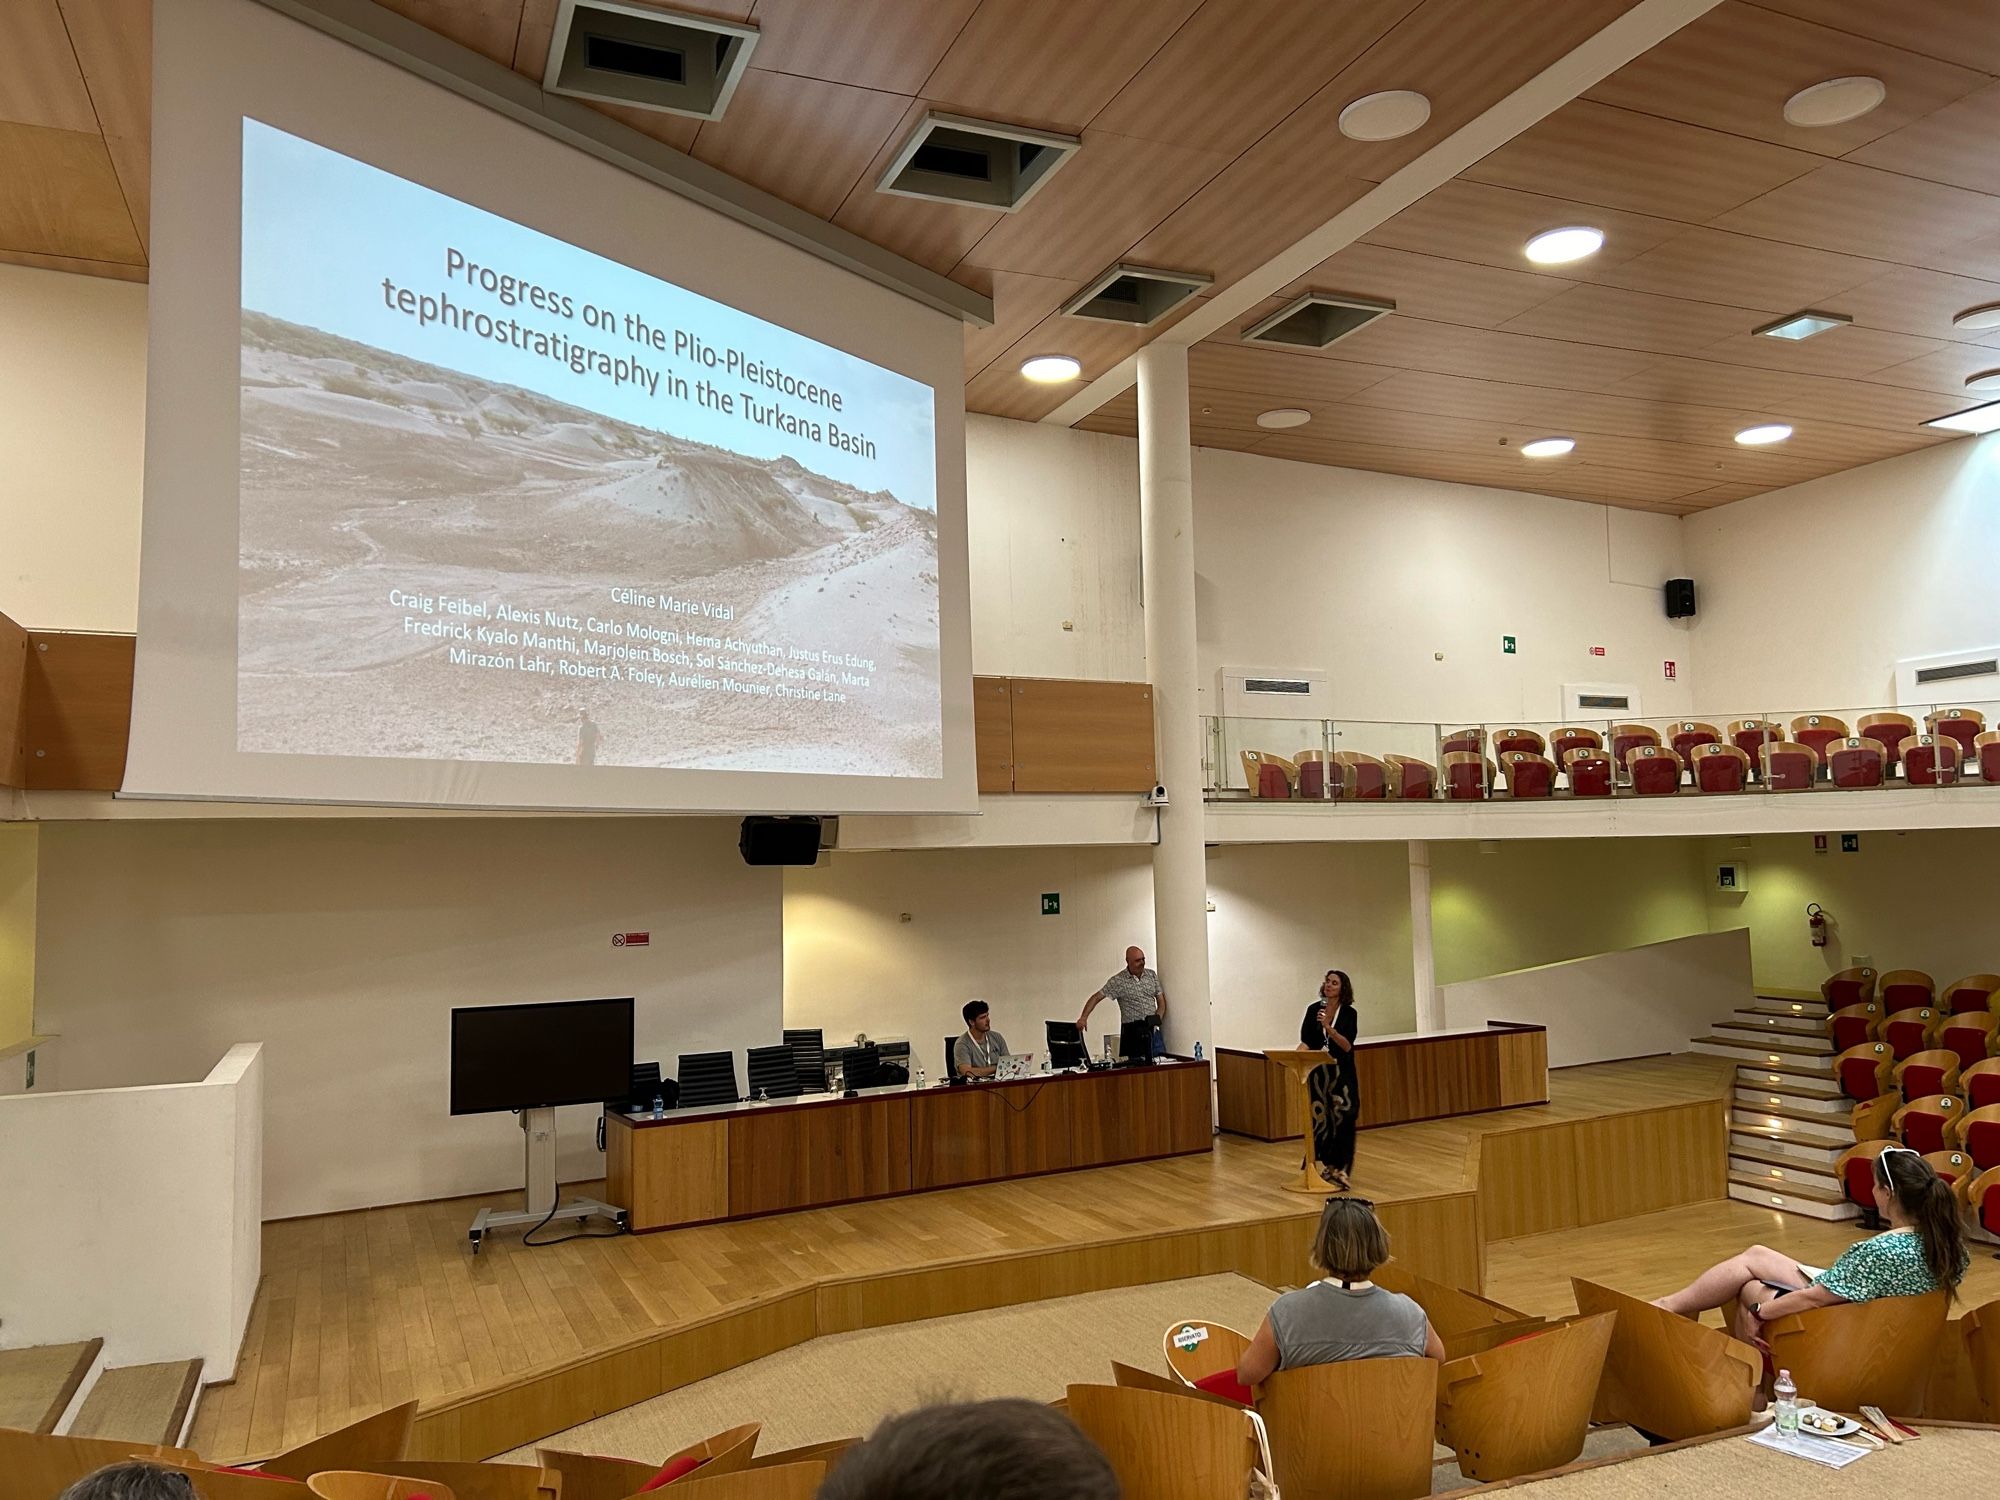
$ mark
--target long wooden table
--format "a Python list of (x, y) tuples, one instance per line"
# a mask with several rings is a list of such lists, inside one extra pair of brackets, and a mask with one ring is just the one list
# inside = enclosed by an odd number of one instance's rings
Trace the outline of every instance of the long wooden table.
[(1213, 1144), (1208, 1063), (1177, 1059), (1151, 1065), (965, 1085), (865, 1090), (853, 1098), (819, 1095), (781, 1101), (673, 1111), (660, 1118), (607, 1114), (607, 1197), (628, 1212), (633, 1230), (652, 1230), (1210, 1150)]
[[(1354, 1048), (1360, 1096), (1359, 1128), (1406, 1123), (1548, 1101), (1547, 1036), (1544, 1027), (1494, 1022), (1485, 1027), (1358, 1039)], [(1305, 1117), (1303, 1098), (1292, 1067), (1301, 1057), (1322, 1058), (1288, 1049), (1257, 1052), (1218, 1047), (1216, 1054), (1220, 1125), (1223, 1130), (1267, 1141), (1302, 1136)]]

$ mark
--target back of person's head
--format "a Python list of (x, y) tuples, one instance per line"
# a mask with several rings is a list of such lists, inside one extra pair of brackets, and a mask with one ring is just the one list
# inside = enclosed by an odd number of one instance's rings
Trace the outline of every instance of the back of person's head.
[(1309, 1253), (1312, 1263), (1328, 1275), (1343, 1280), (1364, 1280), (1390, 1256), (1389, 1236), (1367, 1200), (1346, 1196), (1328, 1198)]
[(1950, 1184), (1917, 1152), (1904, 1148), (1891, 1148), (1876, 1158), (1876, 1181), (1889, 1191), (1910, 1221), (1921, 1241), (1924, 1259), (1938, 1285), (1950, 1290), (1955, 1300), (1957, 1286), (1970, 1261), (1959, 1216), (1959, 1206)]
[(105, 1467), (74, 1481), (62, 1494), (59, 1500), (198, 1500), (191, 1479), (184, 1471), (141, 1462), (128, 1462)]
[(962, 1016), (968, 1027), (981, 1015), (988, 1013), (990, 1007), (986, 1001), (979, 999), (973, 999), (966, 1002), (962, 1008)]
[(885, 1420), (876, 1431), (841, 1458), (818, 1493), (818, 1500), (1121, 1500), (1121, 1489), (1107, 1458), (1068, 1417), (1047, 1406), (1023, 1399), (933, 1405)]

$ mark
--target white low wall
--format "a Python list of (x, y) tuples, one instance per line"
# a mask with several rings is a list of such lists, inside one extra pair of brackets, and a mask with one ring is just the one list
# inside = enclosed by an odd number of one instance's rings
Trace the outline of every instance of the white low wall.
[(1547, 1029), (1550, 1067), (1555, 1067), (1690, 1050), (1690, 1042), (1739, 1007), (1751, 1004), (1754, 993), (1747, 928), (1673, 939), (1639, 947), (1449, 984), (1443, 988), (1446, 1028), (1455, 1029), (1499, 1021), (1539, 1024)]
[(201, 1356), (207, 1380), (230, 1379), (261, 1270), (263, 1061), (261, 1043), (234, 1045), (201, 1082), (73, 1092), (35, 1092), (0, 1098), (0, 1341), (11, 1347), (103, 1337), (107, 1362), (120, 1365)]

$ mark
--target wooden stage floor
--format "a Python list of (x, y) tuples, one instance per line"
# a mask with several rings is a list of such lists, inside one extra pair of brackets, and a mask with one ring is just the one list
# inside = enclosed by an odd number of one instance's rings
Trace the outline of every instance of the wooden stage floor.
[[(421, 1400), (416, 1449), (423, 1457), (481, 1458), (820, 1334), (1229, 1269), (1277, 1286), (1305, 1279), (1304, 1245), (1319, 1200), (1290, 1190), (1301, 1146), (1220, 1136), (1212, 1153), (652, 1234), (525, 1250), (515, 1236), (490, 1236), (482, 1256), (470, 1255), (464, 1228), (482, 1199), (449, 1200), (266, 1224), (262, 1278), (234, 1381), (204, 1392), (191, 1443), (214, 1460), (271, 1453), (390, 1403)], [(1476, 1289), (1485, 1283), (1486, 1243), (1725, 1197), (1727, 1059), (1688, 1054), (1554, 1072), (1551, 1104), (1363, 1132), (1355, 1190), (1378, 1202), (1401, 1259), (1423, 1274)]]

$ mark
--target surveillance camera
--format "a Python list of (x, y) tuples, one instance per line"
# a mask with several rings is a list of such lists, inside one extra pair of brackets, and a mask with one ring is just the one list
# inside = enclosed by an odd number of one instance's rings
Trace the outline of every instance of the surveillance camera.
[(1155, 807), (1163, 807), (1169, 805), (1169, 795), (1164, 785), (1156, 784), (1147, 797), (1148, 804)]

